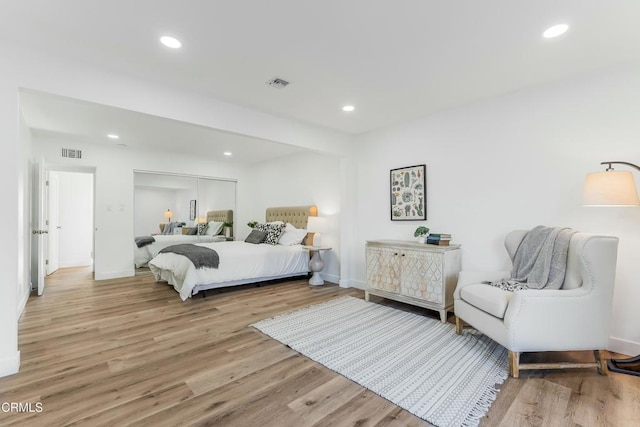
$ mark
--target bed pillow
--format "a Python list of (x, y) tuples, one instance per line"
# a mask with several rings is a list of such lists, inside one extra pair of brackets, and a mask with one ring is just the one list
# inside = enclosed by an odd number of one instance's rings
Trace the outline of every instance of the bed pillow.
[(266, 224), (259, 224), (255, 227), (257, 230), (266, 232), (266, 237), (262, 243), (268, 243), (266, 244), (276, 245), (283, 232), (285, 227), (285, 223), (268, 223)]
[(257, 244), (262, 243), (265, 238), (267, 234), (266, 232), (254, 229), (250, 233), (245, 240), (245, 242), (250, 243)]
[(196, 235), (198, 232), (198, 227), (193, 227), (188, 231), (187, 235)]
[(307, 234), (307, 230), (303, 229), (299, 229), (288, 222), (285, 227), (284, 231), (279, 240), (277, 244), (288, 246), (301, 244)]
[(206, 223), (200, 223), (198, 224), (197, 225), (197, 234), (200, 235), (205, 235), (208, 224)]
[(210, 236), (216, 235), (220, 233), (223, 227), (224, 222), (209, 221), (205, 233), (207, 235), (212, 235)]

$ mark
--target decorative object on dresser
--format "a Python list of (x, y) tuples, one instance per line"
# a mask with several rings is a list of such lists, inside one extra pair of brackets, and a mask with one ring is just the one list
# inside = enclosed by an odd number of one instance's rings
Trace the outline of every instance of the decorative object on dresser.
[(375, 295), (438, 311), (442, 322), (447, 322), (447, 311), (453, 310), (453, 294), (458, 278), (458, 273), (460, 269), (461, 255), (460, 245), (441, 246), (425, 245), (410, 241), (390, 240), (374, 240), (366, 242), (366, 260), (367, 280), (365, 294), (365, 300), (369, 300), (370, 295)]
[(426, 220), (426, 164), (393, 169), (390, 172), (390, 207), (391, 220), (397, 221), (418, 220)]
[(414, 233), (414, 237), (418, 237), (418, 243), (424, 244), (426, 241), (427, 236), (429, 233), (429, 228), (428, 228), (424, 226), (420, 226), (418, 227), (417, 227)]
[(320, 275), (320, 273), (324, 267), (324, 262), (321, 256), (321, 251), (328, 251), (332, 249), (331, 247), (315, 246), (308, 246), (304, 245), (302, 248), (311, 252), (313, 252), (313, 256), (311, 258), (309, 262), (309, 269), (313, 274), (309, 281), (309, 284), (315, 286), (323, 285), (324, 281)]
[[(589, 173), (586, 178), (583, 189), (583, 206), (636, 207), (640, 205), (640, 201), (632, 173), (628, 171), (615, 171), (612, 166), (614, 164), (620, 164), (631, 168), (640, 171), (640, 166), (632, 163), (620, 161), (606, 161), (600, 163), (603, 165), (608, 165), (604, 172)], [(625, 359), (609, 359), (607, 363), (610, 370), (616, 372), (631, 375), (640, 376), (640, 354), (633, 357)]]
[(481, 333), (458, 336), (450, 325), (424, 316), (347, 296), (280, 315), (251, 325), (303, 355), (357, 383), (436, 426), (477, 426), (498, 395), (497, 386), (507, 378), (507, 363), (506, 350)]
[(450, 244), (451, 238), (451, 234), (446, 234), (432, 233), (427, 236), (426, 243), (429, 244), (443, 246), (449, 246)]

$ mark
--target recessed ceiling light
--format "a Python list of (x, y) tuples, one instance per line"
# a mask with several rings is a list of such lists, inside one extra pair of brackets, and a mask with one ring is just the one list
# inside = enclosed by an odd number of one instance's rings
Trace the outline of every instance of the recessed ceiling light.
[(175, 38), (170, 36), (164, 36), (160, 38), (161, 43), (166, 46), (173, 49), (176, 49), (181, 47), (181, 42)]
[(226, 156), (232, 156), (232, 153), (227, 151), (227, 152), (222, 153)]
[(548, 29), (544, 31), (543, 36), (543, 37), (548, 38), (553, 38), (559, 36), (563, 34), (568, 30), (569, 26), (566, 24), (559, 24), (548, 28)]
[(346, 112), (350, 112), (355, 110), (355, 107), (351, 105), (346, 105), (342, 107), (342, 110)]
[(111, 139), (119, 139), (119, 135), (115, 134), (108, 134), (107, 137)]

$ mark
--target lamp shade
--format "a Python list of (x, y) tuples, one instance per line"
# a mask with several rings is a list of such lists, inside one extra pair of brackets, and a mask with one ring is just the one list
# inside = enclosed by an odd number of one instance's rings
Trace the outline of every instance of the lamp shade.
[(307, 232), (316, 233), (321, 233), (326, 232), (326, 222), (325, 218), (310, 216), (307, 223)]
[(611, 171), (589, 173), (586, 177), (583, 189), (583, 206), (639, 206), (640, 202), (632, 173), (628, 171), (621, 171), (609, 170)]
[(170, 209), (166, 209), (168, 210), (164, 212), (164, 217), (168, 219), (170, 219), (171, 218), (173, 214), (171, 210)]

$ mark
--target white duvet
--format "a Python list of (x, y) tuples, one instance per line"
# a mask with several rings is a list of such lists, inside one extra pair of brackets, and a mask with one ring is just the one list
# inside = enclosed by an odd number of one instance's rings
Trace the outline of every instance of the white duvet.
[(136, 268), (146, 266), (149, 261), (158, 255), (159, 251), (171, 245), (186, 243), (206, 243), (226, 241), (225, 237), (221, 235), (154, 235), (155, 242), (154, 242), (139, 249), (134, 241), (134, 261)]
[(283, 277), (294, 274), (303, 274), (308, 271), (309, 253), (299, 245), (290, 246), (248, 243), (241, 241), (198, 244), (197, 245), (214, 249), (219, 255), (219, 265), (218, 269), (208, 268), (196, 269), (191, 261), (184, 256), (171, 253), (165, 253), (159, 254), (152, 260), (148, 264), (157, 281), (166, 281), (174, 287), (184, 301), (192, 295), (195, 287), (199, 285), (205, 285), (209, 288), (228, 286), (240, 281), (246, 281), (250, 279)]

